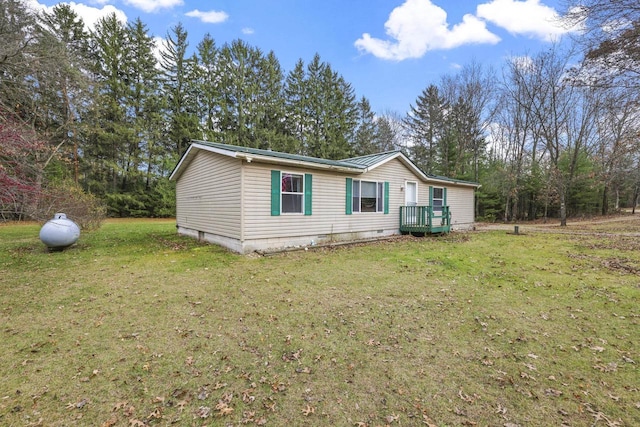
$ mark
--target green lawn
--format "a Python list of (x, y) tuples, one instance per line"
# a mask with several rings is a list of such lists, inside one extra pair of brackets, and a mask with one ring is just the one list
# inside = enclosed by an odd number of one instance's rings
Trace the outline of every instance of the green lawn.
[(240, 425), (399, 426), (640, 426), (640, 237), (536, 233), (514, 236), (503, 231), (452, 234), (444, 237), (404, 238), (365, 245), (315, 249), (267, 257), (234, 255), (220, 248), (176, 236), (173, 221), (133, 220), (107, 222), (100, 230), (82, 235), (77, 245), (62, 252), (48, 254), (38, 239), (39, 225), (0, 225), (0, 426), (141, 426), (145, 425), (216, 426)]

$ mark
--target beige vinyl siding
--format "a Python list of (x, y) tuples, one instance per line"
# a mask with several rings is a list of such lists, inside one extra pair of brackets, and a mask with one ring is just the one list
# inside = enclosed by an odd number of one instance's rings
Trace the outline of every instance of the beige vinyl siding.
[(204, 232), (237, 239), (241, 238), (241, 161), (228, 157), (205, 152), (199, 152), (177, 181), (176, 219), (179, 226)]
[[(245, 206), (244, 219), (245, 232), (244, 236), (246, 240), (304, 236), (330, 236), (334, 234), (353, 233), (355, 238), (360, 233), (383, 230), (388, 234), (392, 231), (398, 232), (399, 222), (399, 206), (404, 205), (404, 193), (400, 191), (406, 180), (416, 180), (415, 176), (398, 160), (392, 160), (363, 175), (346, 175), (341, 173), (249, 163), (244, 165), (244, 180), (245, 184), (244, 201)], [(270, 170), (278, 170), (294, 173), (311, 173), (313, 178), (312, 207), (312, 215), (292, 214), (282, 214), (278, 216), (270, 216)], [(350, 215), (345, 214), (346, 177), (367, 181), (389, 182), (389, 215), (381, 212), (371, 213), (354, 213)], [(419, 191), (424, 191), (419, 184)]]
[(474, 213), (475, 209), (474, 204), (474, 189), (470, 187), (448, 186), (447, 189), (447, 203), (450, 207), (451, 213), (451, 225), (453, 230), (465, 229), (472, 228), (474, 221)]

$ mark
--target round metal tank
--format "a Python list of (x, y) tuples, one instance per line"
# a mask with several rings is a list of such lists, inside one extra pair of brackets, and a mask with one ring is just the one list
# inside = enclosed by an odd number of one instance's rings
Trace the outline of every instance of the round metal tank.
[(50, 220), (41, 228), (39, 236), (41, 241), (51, 250), (61, 250), (76, 243), (80, 235), (80, 229), (78, 225), (67, 217), (65, 213), (56, 213), (53, 219)]

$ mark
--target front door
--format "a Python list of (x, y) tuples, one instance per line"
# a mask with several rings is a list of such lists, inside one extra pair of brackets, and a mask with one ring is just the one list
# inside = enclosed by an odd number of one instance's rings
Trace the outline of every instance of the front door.
[(417, 198), (417, 182), (406, 182), (405, 200), (406, 212), (406, 217), (405, 219), (407, 224), (416, 224)]

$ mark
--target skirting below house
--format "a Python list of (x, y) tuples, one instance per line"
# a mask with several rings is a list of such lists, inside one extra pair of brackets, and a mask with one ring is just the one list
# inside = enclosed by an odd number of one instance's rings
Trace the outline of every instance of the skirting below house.
[(241, 254), (264, 251), (301, 247), (305, 247), (336, 242), (355, 241), (379, 238), (401, 234), (398, 229), (386, 229), (320, 235), (290, 236), (273, 238), (254, 239), (241, 241), (237, 239), (206, 232), (196, 230), (177, 225), (178, 234), (191, 237), (206, 242), (219, 245)]

